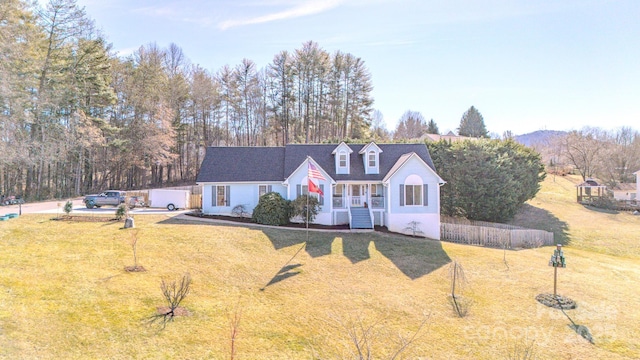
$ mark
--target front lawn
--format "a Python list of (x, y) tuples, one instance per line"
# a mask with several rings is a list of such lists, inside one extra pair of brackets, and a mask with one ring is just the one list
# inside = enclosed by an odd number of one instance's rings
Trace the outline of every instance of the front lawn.
[[(374, 358), (388, 358), (427, 321), (399, 358), (465, 358), (506, 359), (518, 349), (531, 348), (540, 358), (611, 359), (640, 357), (639, 301), (636, 284), (640, 281), (640, 255), (633, 250), (618, 254), (632, 239), (618, 239), (628, 224), (638, 227), (638, 218), (625, 214), (611, 215), (571, 208), (572, 213), (553, 214), (558, 187), (547, 179), (540, 198), (529, 205), (565, 224), (567, 268), (559, 270), (558, 292), (577, 301), (578, 308), (566, 312), (577, 323), (588, 327), (596, 343), (591, 345), (569, 328), (570, 321), (558, 310), (536, 303), (536, 294), (553, 291), (553, 269), (547, 265), (553, 247), (518, 251), (504, 251), (382, 233), (349, 233), (311, 232), (308, 242), (304, 231), (222, 225), (155, 215), (135, 216), (136, 229), (121, 229), (122, 223), (50, 221), (50, 215), (27, 215), (0, 224), (0, 358), (78, 359), (93, 358), (127, 359), (136, 358), (231, 359), (232, 320), (239, 318), (235, 343), (235, 359), (358, 358), (352, 338), (363, 338), (359, 329), (370, 329), (366, 337)], [(188, 272), (193, 280), (191, 291), (182, 304), (191, 314), (174, 320), (163, 329), (146, 321), (164, 304), (160, 286), (162, 279), (174, 280)], [(467, 317), (457, 318), (446, 296), (450, 293), (449, 266), (454, 259), (464, 267), (467, 282), (461, 292), (471, 303)], [(584, 211), (598, 227), (615, 251), (605, 251), (574, 224), (573, 211)], [(137, 232), (138, 265), (145, 266), (146, 272), (127, 272), (124, 268), (134, 264), (131, 233)]]

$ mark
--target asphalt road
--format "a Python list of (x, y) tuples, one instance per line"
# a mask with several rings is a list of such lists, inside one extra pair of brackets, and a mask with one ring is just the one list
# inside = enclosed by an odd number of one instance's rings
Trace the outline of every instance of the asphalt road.
[[(56, 200), (58, 201), (32, 202), (19, 205), (0, 206), (0, 214), (15, 213), (29, 214), (32, 213), (57, 213), (62, 214), (64, 213), (63, 208), (66, 202), (66, 201)], [(87, 209), (81, 198), (72, 199), (73, 207), (72, 214), (85, 214), (89, 213), (98, 214), (115, 214), (116, 208), (107, 206), (100, 208)], [(146, 208), (138, 207), (131, 210), (131, 213), (138, 214), (166, 214), (177, 215), (190, 211), (188, 210), (183, 210), (169, 211), (164, 208)]]

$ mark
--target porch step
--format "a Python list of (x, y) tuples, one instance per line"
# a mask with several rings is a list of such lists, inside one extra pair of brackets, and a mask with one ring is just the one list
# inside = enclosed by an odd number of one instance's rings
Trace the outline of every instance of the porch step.
[(351, 229), (373, 229), (373, 225), (369, 214), (369, 210), (366, 208), (355, 208), (353, 207), (350, 209), (351, 213)]

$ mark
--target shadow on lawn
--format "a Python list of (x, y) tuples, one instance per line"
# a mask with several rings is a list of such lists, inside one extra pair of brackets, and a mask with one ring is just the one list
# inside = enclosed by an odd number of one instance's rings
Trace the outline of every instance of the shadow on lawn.
[[(342, 238), (342, 254), (354, 264), (371, 258), (370, 250), (372, 242), (376, 250), (388, 259), (404, 274), (412, 280), (417, 279), (449, 263), (451, 259), (443, 249), (440, 241), (418, 238), (397, 234), (392, 234), (377, 232), (356, 233), (344, 232), (326, 232), (310, 231), (307, 241), (307, 232), (298, 230), (289, 230), (283, 227), (282, 229), (264, 228), (260, 229), (267, 237), (276, 250), (298, 245), (301, 249), (304, 243), (304, 251), (313, 258), (331, 255), (333, 242), (337, 238)], [(295, 257), (285, 264), (268, 283), (265, 287), (299, 274), (300, 264), (289, 265)], [(160, 222), (164, 224), (195, 224), (191, 221), (171, 218)], [(243, 225), (221, 224), (202, 222), (196, 222), (200, 225), (246, 227)]]
[(511, 224), (526, 227), (526, 228), (550, 231), (554, 233), (554, 239), (556, 244), (569, 245), (570, 241), (568, 234), (568, 225), (566, 222), (562, 221), (548, 211), (528, 204), (524, 204), (510, 223)]
[(295, 245), (306, 243), (305, 250), (311, 257), (318, 257), (332, 254), (332, 244), (337, 237), (342, 238), (342, 254), (354, 264), (371, 258), (370, 247), (372, 243), (376, 250), (391, 261), (400, 271), (412, 280), (419, 278), (449, 263), (451, 259), (442, 248), (441, 242), (437, 241), (400, 235), (390, 235), (377, 232), (353, 233), (310, 232), (308, 242), (306, 232), (298, 231), (284, 232), (280, 230), (264, 229), (263, 233), (268, 237), (276, 250)]
[(587, 204), (583, 204), (583, 206), (586, 210), (603, 213), (615, 215), (620, 213), (620, 211), (613, 209), (606, 209), (588, 205)]
[(265, 288), (288, 278), (296, 275), (300, 273), (300, 270), (295, 270), (299, 267), (303, 265), (300, 264), (290, 264), (292, 265), (287, 265), (281, 268), (277, 274), (262, 288), (259, 290), (264, 291)]

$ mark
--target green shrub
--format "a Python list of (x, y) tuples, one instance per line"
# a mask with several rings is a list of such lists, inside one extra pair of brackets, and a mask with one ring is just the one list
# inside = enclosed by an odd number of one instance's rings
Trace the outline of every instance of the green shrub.
[(121, 220), (126, 216), (128, 212), (128, 208), (126, 204), (120, 204), (117, 208), (115, 214), (115, 216), (117, 220)]
[[(313, 196), (301, 195), (292, 202), (292, 213), (291, 217), (299, 216), (306, 222), (308, 218), (309, 223), (313, 222), (319, 210), (319, 203), (317, 197)], [(309, 212), (307, 215), (307, 207)]]
[(63, 208), (63, 211), (68, 215), (72, 212), (73, 208), (73, 205), (71, 200), (68, 200), (65, 204)]
[(290, 202), (285, 199), (277, 192), (269, 192), (260, 197), (258, 205), (254, 209), (252, 215), (253, 221), (260, 224), (271, 225), (285, 225), (289, 222), (291, 211)]

